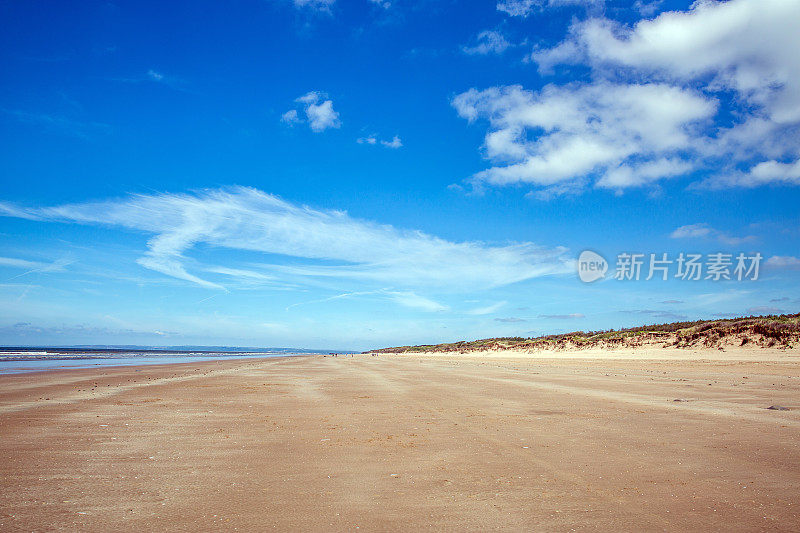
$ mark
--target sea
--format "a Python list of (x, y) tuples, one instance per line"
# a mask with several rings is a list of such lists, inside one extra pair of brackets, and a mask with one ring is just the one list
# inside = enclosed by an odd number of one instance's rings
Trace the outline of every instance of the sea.
[(185, 346), (160, 348), (132, 346), (80, 346), (58, 347), (7, 347), (0, 347), (0, 374), (40, 371), (46, 370), (159, 364), (182, 363), (231, 359), (288, 357), (314, 354), (347, 353), (351, 352), (286, 348), (203, 347)]

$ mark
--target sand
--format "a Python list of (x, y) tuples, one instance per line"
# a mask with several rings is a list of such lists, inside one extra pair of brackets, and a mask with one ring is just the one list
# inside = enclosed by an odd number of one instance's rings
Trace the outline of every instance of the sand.
[[(728, 354), (714, 350), (695, 354), (692, 358), (584, 354), (530, 355), (303, 357), (49, 372), (0, 376), (0, 530), (297, 530), (622, 530), (800, 530), (800, 360), (787, 351)], [(773, 404), (790, 410), (767, 410)]]

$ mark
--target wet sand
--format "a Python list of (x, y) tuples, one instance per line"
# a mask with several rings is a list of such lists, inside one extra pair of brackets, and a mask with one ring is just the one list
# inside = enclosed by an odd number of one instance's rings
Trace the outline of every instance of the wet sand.
[[(800, 530), (800, 359), (789, 353), (756, 361), (710, 352), (696, 356), (706, 360), (556, 357), (406, 356), (305, 357), (47, 372), (0, 376), (0, 530), (316, 530), (659, 530)], [(791, 410), (766, 410), (774, 404)]]

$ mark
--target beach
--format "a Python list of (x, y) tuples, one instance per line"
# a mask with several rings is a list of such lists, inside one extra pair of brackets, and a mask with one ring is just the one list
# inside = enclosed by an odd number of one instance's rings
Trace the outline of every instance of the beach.
[(0, 530), (304, 530), (308, 531), (397, 530), (506, 530), (729, 531), (800, 530), (800, 357), (791, 350), (698, 350), (642, 353), (620, 351), (518, 354), (308, 356), (38, 372), (0, 376)]

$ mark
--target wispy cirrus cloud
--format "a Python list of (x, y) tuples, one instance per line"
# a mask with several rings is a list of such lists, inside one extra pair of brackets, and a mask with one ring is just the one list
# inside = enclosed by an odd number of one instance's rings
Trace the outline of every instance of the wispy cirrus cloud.
[(179, 91), (187, 91), (186, 81), (176, 76), (169, 74), (165, 74), (163, 71), (150, 68), (145, 73), (124, 77), (111, 78), (112, 81), (135, 84), (149, 83), (162, 85), (169, 88)]
[(305, 9), (311, 11), (330, 14), (333, 6), (336, 0), (293, 0), (293, 5), (299, 9)]
[(476, 308), (466, 311), (466, 314), (479, 316), (491, 314), (495, 312), (504, 307), (508, 303), (505, 301), (501, 301), (490, 305)]
[(545, 319), (562, 320), (567, 320), (580, 319), (585, 318), (585, 315), (581, 313), (572, 313), (570, 314), (549, 314), (539, 315), (539, 318)]
[(770, 306), (755, 306), (747, 309), (747, 315), (776, 315), (786, 313), (782, 309)]
[(111, 131), (111, 126), (103, 123), (76, 118), (74, 113), (57, 113), (35, 112), (13, 109), (0, 109), (3, 114), (17, 120), (18, 122), (39, 128), (49, 132), (84, 139), (89, 139), (107, 134)]
[(417, 309), (430, 312), (439, 312), (448, 310), (448, 307), (430, 299), (419, 295), (412, 291), (386, 291), (387, 296), (397, 303), (406, 307)]
[[(143, 267), (211, 289), (225, 289), (225, 280), (238, 279), (298, 283), (329, 280), (344, 284), (376, 284), (380, 287), (391, 287), (396, 301), (412, 302), (410, 292), (429, 291), (459, 292), (505, 285), (541, 276), (570, 272), (572, 261), (565, 248), (544, 248), (527, 242), (499, 246), (478, 242), (452, 242), (419, 231), (403, 230), (352, 217), (341, 211), (320, 210), (294, 204), (255, 189), (236, 187), (188, 194), (135, 195), (110, 201), (27, 208), (0, 202), (0, 215), (52, 222), (113, 226), (152, 235), (138, 262)], [(274, 261), (242, 264), (234, 259), (224, 264), (205, 264), (189, 255), (202, 244), (224, 250), (260, 253)], [(418, 300), (419, 305), (434, 306)]]
[(756, 237), (751, 235), (740, 237), (731, 235), (726, 232), (716, 229), (705, 223), (696, 223), (698, 224), (685, 225), (677, 228), (670, 234), (670, 238), (675, 239), (691, 239), (702, 238), (716, 240), (724, 244), (733, 245), (737, 245), (749, 242), (755, 241)]
[(403, 147), (403, 144), (399, 136), (395, 135), (391, 140), (380, 139), (378, 136), (373, 134), (374, 135), (370, 135), (356, 139), (357, 144), (374, 145), (378, 145), (383, 146), (387, 148), (396, 149)]
[(514, 46), (505, 36), (502, 32), (495, 30), (486, 30), (479, 33), (476, 38), (475, 43), (471, 46), (463, 46), (462, 51), (468, 55), (478, 55), (501, 54), (509, 48)]
[(622, 312), (627, 314), (642, 315), (646, 315), (656, 319), (668, 321), (678, 321), (685, 320), (689, 317), (669, 311), (659, 310), (643, 309), (641, 310), (627, 310)]
[(420, 295), (412, 291), (397, 291), (383, 288), (381, 289), (366, 291), (356, 291), (337, 294), (332, 296), (320, 299), (292, 304), (286, 309), (305, 305), (329, 302), (346, 299), (365, 298), (369, 298), (387, 301), (391, 301), (402, 306), (413, 309), (429, 312), (439, 312), (448, 310), (449, 307), (433, 300)]
[(514, 17), (526, 17), (538, 10), (542, 10), (546, 8), (554, 8), (570, 6), (575, 6), (589, 8), (598, 8), (604, 6), (604, 0), (500, 0), (497, 4), (497, 10)]
[[(75, 261), (68, 258), (62, 258), (52, 262), (32, 261), (18, 258), (0, 257), (0, 266), (23, 269), (25, 271), (8, 278), (11, 280), (35, 273), (60, 272)], [(0, 205), (0, 213), (2, 213), (2, 205)]]
[(523, 318), (515, 317), (506, 317), (504, 318), (495, 318), (494, 321), (504, 323), (520, 323), (525, 322), (528, 320)]
[(0, 257), (0, 266), (30, 269), (41, 268), (47, 264), (36, 261), (32, 261), (16, 258)]
[(779, 256), (775, 255), (768, 258), (765, 264), (765, 266), (772, 269), (785, 270), (800, 270), (800, 258), (792, 256)]

